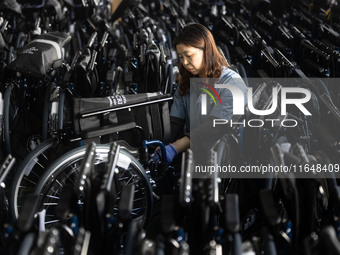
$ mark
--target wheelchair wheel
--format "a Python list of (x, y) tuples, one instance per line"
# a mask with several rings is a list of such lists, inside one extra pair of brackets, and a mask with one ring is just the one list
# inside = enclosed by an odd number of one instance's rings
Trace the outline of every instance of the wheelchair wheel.
[(55, 139), (50, 139), (40, 144), (32, 151), (26, 156), (19, 166), (16, 172), (12, 181), (10, 193), (10, 214), (13, 220), (17, 219), (20, 214), (22, 206), (25, 200), (26, 196), (30, 193), (34, 192), (36, 186), (47, 167), (53, 160), (58, 144), (56, 137)]
[[(86, 147), (79, 147), (65, 154), (54, 162), (47, 170), (41, 179), (35, 191), (35, 193), (40, 195), (39, 210), (46, 209), (45, 227), (49, 228), (58, 221), (54, 213), (64, 186), (68, 184), (75, 184), (77, 180), (79, 168), (86, 151)], [(119, 171), (118, 175), (119, 185), (117, 185), (118, 202), (122, 186), (133, 183), (136, 187), (132, 213), (134, 219), (138, 219), (143, 227), (146, 227), (151, 216), (152, 202), (152, 190), (147, 176), (144, 169), (137, 159), (128, 152), (122, 149), (119, 153), (129, 157), (130, 163), (126, 169), (119, 167)], [(94, 167), (94, 171), (98, 171), (106, 167), (107, 160), (110, 147), (109, 145), (96, 145), (96, 154)], [(118, 205), (117, 201), (114, 209), (117, 211)], [(79, 203), (83, 203), (83, 201), (79, 201)]]

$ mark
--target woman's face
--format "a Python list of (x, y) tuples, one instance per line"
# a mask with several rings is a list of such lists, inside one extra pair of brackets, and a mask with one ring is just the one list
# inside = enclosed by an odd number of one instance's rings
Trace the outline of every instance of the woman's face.
[(189, 46), (182, 44), (178, 44), (176, 47), (177, 53), (185, 69), (192, 73), (194, 75), (199, 75), (202, 68), (203, 58), (203, 50), (195, 47)]

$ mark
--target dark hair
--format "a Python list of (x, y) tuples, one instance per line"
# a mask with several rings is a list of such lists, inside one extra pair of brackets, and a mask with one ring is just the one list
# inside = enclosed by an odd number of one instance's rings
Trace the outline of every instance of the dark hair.
[[(201, 49), (204, 51), (203, 56), (203, 63), (202, 63), (204, 75), (209, 78), (219, 78), (222, 72), (222, 66), (230, 67), (218, 49), (212, 34), (206, 27), (200, 24), (196, 23), (189, 23), (180, 31), (174, 42), (174, 46), (181, 44)], [(180, 95), (183, 96), (190, 91), (190, 78), (194, 76), (188, 71), (184, 67), (182, 63), (180, 63), (179, 70), (180, 75), (179, 88)]]

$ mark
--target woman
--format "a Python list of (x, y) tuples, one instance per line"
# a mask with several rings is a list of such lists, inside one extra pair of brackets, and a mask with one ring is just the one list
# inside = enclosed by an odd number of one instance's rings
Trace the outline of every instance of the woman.
[[(205, 26), (195, 23), (190, 23), (181, 30), (174, 43), (181, 62), (179, 67), (180, 75), (179, 86), (174, 95), (174, 99), (170, 114), (171, 120), (172, 139), (173, 143), (166, 146), (167, 160), (170, 163), (177, 154), (186, 150), (194, 144), (201, 145), (204, 143), (204, 148), (210, 148), (215, 139), (208, 139), (212, 134), (214, 138), (222, 136), (226, 131), (226, 126), (212, 129), (212, 122), (215, 118), (230, 120), (232, 117), (233, 107), (233, 100), (231, 92), (227, 89), (215, 89), (221, 99), (220, 104), (208, 104), (207, 115), (201, 115), (201, 98), (202, 90), (200, 89), (205, 83), (199, 82), (190, 86), (190, 82), (191, 78), (215, 78), (217, 84), (228, 84), (236, 86), (246, 95), (246, 86), (240, 76), (235, 72), (230, 69), (228, 64), (218, 49), (211, 33)], [(154, 160), (159, 160), (159, 153), (155, 153)], [(185, 135), (180, 138), (179, 135), (183, 133), (184, 126), (185, 128)], [(190, 107), (195, 109), (190, 111)], [(206, 143), (210, 140), (210, 144)]]

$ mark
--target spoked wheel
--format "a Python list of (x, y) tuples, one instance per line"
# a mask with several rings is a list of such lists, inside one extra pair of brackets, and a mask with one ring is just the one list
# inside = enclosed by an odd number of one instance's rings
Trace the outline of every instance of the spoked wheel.
[[(54, 162), (47, 170), (38, 185), (35, 193), (40, 195), (40, 206), (39, 210), (46, 210), (45, 227), (50, 228), (58, 221), (55, 215), (55, 208), (59, 201), (64, 187), (68, 184), (72, 184), (75, 185), (78, 177), (79, 169), (81, 162), (84, 157), (86, 149), (84, 146), (73, 150), (65, 154)], [(147, 176), (144, 169), (137, 159), (128, 152), (122, 149), (121, 148), (118, 160), (124, 162), (124, 167), (118, 167), (119, 172), (117, 177), (118, 183), (116, 186), (118, 198), (114, 207), (115, 212), (117, 212), (120, 195), (123, 185), (134, 184), (135, 188), (132, 217), (140, 221), (141, 226), (146, 227), (151, 215), (152, 199), (152, 192), (148, 177)], [(106, 170), (106, 165), (110, 149), (110, 145), (96, 145), (96, 154), (94, 168), (94, 172)], [(84, 201), (78, 201), (80, 206)]]
[(20, 214), (22, 206), (28, 194), (34, 192), (36, 186), (47, 167), (53, 160), (58, 145), (57, 138), (46, 141), (40, 144), (32, 151), (28, 154), (18, 167), (16, 172), (12, 181), (10, 195), (10, 210), (11, 216), (13, 220), (17, 219)]

